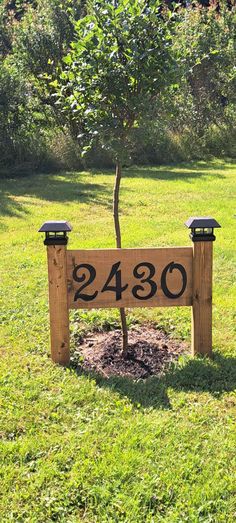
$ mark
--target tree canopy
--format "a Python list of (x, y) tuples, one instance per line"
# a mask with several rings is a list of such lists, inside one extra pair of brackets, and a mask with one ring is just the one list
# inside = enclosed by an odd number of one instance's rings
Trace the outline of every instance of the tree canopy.
[(59, 69), (60, 74), (50, 84), (58, 88), (58, 102), (64, 111), (72, 114), (78, 128), (78, 136), (85, 152), (97, 140), (107, 149), (117, 156), (124, 157), (127, 152), (129, 134), (132, 128), (144, 122), (148, 112), (155, 109), (161, 91), (168, 84), (173, 66), (171, 55), (171, 37), (170, 28), (172, 15), (162, 14), (160, 2), (132, 1), (122, 0), (112, 4), (102, 1), (96, 1), (91, 5), (89, 14), (75, 23), (75, 35), (69, 52), (63, 60), (65, 66)]

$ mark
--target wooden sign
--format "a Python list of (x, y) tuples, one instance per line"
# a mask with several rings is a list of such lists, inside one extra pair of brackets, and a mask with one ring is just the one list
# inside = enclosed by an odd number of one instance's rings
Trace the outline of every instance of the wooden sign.
[(68, 309), (80, 308), (84, 309), (99, 308), (129, 307), (188, 306), (192, 305), (192, 265), (193, 251), (191, 247), (177, 248), (133, 249), (67, 250), (67, 273)]
[(193, 242), (193, 247), (133, 249), (67, 250), (67, 233), (72, 230), (69, 222), (47, 222), (40, 228), (40, 232), (45, 232), (44, 242), (47, 246), (48, 266), (51, 352), (53, 361), (65, 365), (70, 362), (69, 339), (69, 309), (116, 308), (184, 306), (192, 306), (192, 353), (211, 356), (212, 350), (212, 271), (214, 228), (221, 226), (212, 217), (191, 217), (185, 224), (192, 230), (190, 236)]

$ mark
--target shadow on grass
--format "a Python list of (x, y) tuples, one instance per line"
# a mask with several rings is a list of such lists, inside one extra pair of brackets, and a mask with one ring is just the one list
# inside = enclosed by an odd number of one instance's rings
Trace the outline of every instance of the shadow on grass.
[[(104, 184), (96, 183), (86, 183), (84, 180), (84, 174), (81, 172), (81, 180), (78, 173), (58, 173), (54, 174), (36, 174), (12, 178), (1, 178), (0, 203), (0, 215), (5, 216), (22, 216), (28, 212), (24, 204), (17, 199), (23, 197), (39, 198), (43, 200), (62, 203), (78, 201), (78, 203), (86, 203), (93, 202), (111, 209), (112, 207), (112, 190)], [(217, 171), (226, 169), (229, 164), (214, 161), (216, 162), (206, 162), (184, 163), (179, 165), (154, 167), (139, 167), (133, 166), (123, 170), (124, 177), (135, 178), (151, 178), (155, 180), (182, 180), (190, 182), (197, 178), (214, 175), (215, 178), (224, 178), (224, 176)], [(93, 174), (95, 180), (96, 173), (114, 176), (114, 170), (93, 170), (89, 172)]]
[(41, 174), (24, 177), (17, 179), (3, 179), (1, 183), (0, 198), (0, 215), (5, 216), (22, 216), (29, 213), (25, 204), (18, 201), (18, 198), (23, 197), (39, 198), (41, 200), (64, 203), (68, 202), (89, 203), (93, 202), (97, 205), (101, 205), (110, 209), (112, 208), (112, 192), (104, 184), (92, 183), (86, 183), (83, 179), (79, 180), (74, 177), (70, 172), (68, 175), (60, 174), (49, 175), (47, 174)]
[(78, 375), (82, 374), (95, 380), (98, 386), (108, 388), (130, 399), (136, 407), (170, 409), (171, 405), (168, 395), (168, 389), (169, 387), (177, 391), (182, 391), (189, 392), (193, 391), (200, 392), (207, 392), (216, 397), (220, 397), (225, 392), (229, 392), (235, 390), (236, 386), (236, 358), (215, 353), (213, 360), (202, 358), (188, 359), (182, 363), (172, 368), (164, 375), (160, 377), (151, 377), (145, 380), (141, 380), (135, 381), (131, 379), (119, 377), (115, 377), (105, 378), (98, 374), (85, 372), (75, 367), (74, 370)]
[(159, 166), (161, 167), (155, 166), (133, 166), (128, 169), (124, 169), (124, 176), (128, 178), (138, 178), (162, 180), (166, 180), (170, 181), (175, 180), (182, 180), (190, 183), (197, 178), (206, 178), (210, 176), (213, 176), (218, 179), (223, 179), (226, 177), (220, 171), (228, 169), (230, 164), (224, 164), (220, 162), (205, 162), (200, 162), (190, 163), (182, 163), (178, 165)]

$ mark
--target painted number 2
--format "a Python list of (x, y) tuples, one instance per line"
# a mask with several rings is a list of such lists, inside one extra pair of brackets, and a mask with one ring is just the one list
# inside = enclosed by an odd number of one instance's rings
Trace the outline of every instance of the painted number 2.
[[(187, 276), (185, 268), (180, 263), (171, 262), (163, 269), (161, 277), (161, 288), (166, 297), (170, 299), (175, 299), (182, 296), (187, 286)], [(157, 285), (153, 278), (156, 272), (154, 265), (148, 262), (141, 262), (134, 267), (133, 272), (133, 276), (140, 281), (141, 284), (135, 285), (132, 289), (132, 293), (135, 298), (142, 301), (150, 299), (157, 293)], [(90, 264), (84, 264), (76, 265), (73, 271), (73, 279), (77, 282), (82, 284), (75, 293), (74, 297), (74, 301), (81, 300), (87, 302), (92, 301), (98, 296), (98, 289), (91, 294), (87, 294), (82, 291), (94, 282), (96, 275), (96, 269)], [(128, 284), (122, 285), (122, 275), (120, 266), (122, 262), (118, 261), (117, 263), (113, 264), (107, 279), (101, 290), (102, 293), (107, 292), (115, 292), (116, 301), (120, 301), (122, 298), (122, 293), (128, 288)], [(167, 274), (173, 272), (173, 270), (178, 270), (182, 277), (182, 285), (180, 290), (176, 293), (171, 292), (167, 284)]]
[[(82, 293), (82, 289), (83, 290), (87, 287), (95, 280), (96, 276), (96, 271), (94, 267), (92, 265), (88, 264), (81, 264), (77, 266), (76, 266), (73, 271), (73, 278), (76, 282), (80, 282), (78, 283), (84, 282), (79, 289), (75, 294), (74, 299), (74, 301), (80, 299), (87, 302), (90, 301), (94, 300), (98, 294), (98, 291), (96, 291), (92, 294), (88, 294)], [(86, 279), (88, 273), (89, 275), (87, 281), (85, 281)], [(80, 271), (80, 276), (79, 274)]]

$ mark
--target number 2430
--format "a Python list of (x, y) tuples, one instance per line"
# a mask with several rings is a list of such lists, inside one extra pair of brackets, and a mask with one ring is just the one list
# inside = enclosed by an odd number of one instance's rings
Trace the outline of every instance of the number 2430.
[[(186, 288), (187, 282), (187, 276), (185, 268), (181, 264), (171, 261), (163, 270), (161, 276), (161, 288), (165, 296), (171, 299), (175, 299), (181, 297)], [(155, 266), (151, 263), (147, 262), (141, 262), (134, 267), (133, 272), (134, 279), (140, 280), (139, 284), (133, 286), (131, 290), (133, 297), (139, 300), (148, 300), (155, 296), (158, 290), (156, 282), (153, 279), (156, 272)], [(74, 297), (74, 301), (81, 300), (85, 302), (93, 301), (97, 296), (99, 291), (97, 290), (91, 294), (82, 292), (87, 288), (96, 280), (96, 270), (93, 265), (85, 263), (74, 266), (73, 277), (74, 281), (82, 284), (75, 293)], [(117, 302), (122, 299), (122, 295), (129, 285), (128, 283), (122, 285), (121, 262), (119, 261), (112, 265), (110, 272), (105, 283), (100, 291), (101, 293), (108, 292), (115, 292), (115, 298)], [(171, 292), (167, 284), (167, 276), (168, 272), (172, 273), (175, 270), (179, 271), (182, 278), (182, 282), (181, 289), (176, 293)]]

